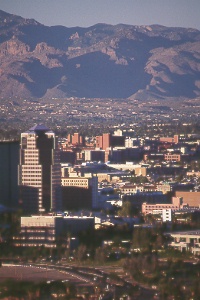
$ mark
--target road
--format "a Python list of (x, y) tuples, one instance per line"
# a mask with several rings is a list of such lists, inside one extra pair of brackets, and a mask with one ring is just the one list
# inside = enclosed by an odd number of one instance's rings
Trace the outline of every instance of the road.
[[(3, 264), (0, 270), (0, 281), (10, 278), (17, 280), (25, 280), (38, 282), (41, 281), (66, 280), (69, 281), (77, 286), (101, 287), (102, 290), (106, 290), (112, 294), (117, 296), (118, 293), (122, 293), (127, 294), (128, 290), (132, 287), (132, 283), (122, 277), (122, 282), (120, 285), (110, 280), (109, 275), (108, 269), (106, 267), (96, 268), (81, 267), (67, 266), (55, 264), (50, 265), (40, 264), (25, 265), (15, 264)], [(156, 291), (142, 287), (140, 287), (138, 293), (130, 299), (141, 300), (146, 300), (144, 299), (152, 300)], [(112, 271), (116, 270), (112, 267)]]
[(15, 264), (3, 264), (1, 268), (0, 269), (0, 281), (2, 281), (8, 278), (18, 280), (23, 280), (34, 281), (38, 282), (41, 281), (62, 280), (68, 280), (76, 285), (91, 285), (90, 281), (85, 278), (82, 276), (72, 273), (66, 269), (67, 270), (60, 270), (55, 267), (51, 266), (21, 265)]

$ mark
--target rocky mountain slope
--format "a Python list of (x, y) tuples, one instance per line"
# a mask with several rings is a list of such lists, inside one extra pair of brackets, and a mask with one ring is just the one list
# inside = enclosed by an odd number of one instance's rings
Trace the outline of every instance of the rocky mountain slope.
[(26, 19), (0, 11), (0, 98), (12, 97), (23, 98), (29, 97), (40, 98), (64, 97), (115, 98), (126, 98), (142, 100), (177, 98), (198, 98), (200, 94), (200, 31), (195, 29), (177, 28), (171, 28), (158, 25), (144, 26), (97, 24), (88, 28), (75, 27), (71, 28), (60, 26), (47, 27), (31, 19)]

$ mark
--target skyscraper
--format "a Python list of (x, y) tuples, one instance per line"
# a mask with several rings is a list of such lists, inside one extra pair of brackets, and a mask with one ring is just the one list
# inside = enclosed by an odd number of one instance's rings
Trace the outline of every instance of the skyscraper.
[(25, 212), (34, 213), (38, 213), (60, 210), (61, 208), (61, 172), (59, 156), (59, 152), (56, 140), (55, 133), (43, 125), (36, 125), (25, 132), (21, 134), (20, 155), (19, 172), (19, 176), (18, 180), (20, 188), (20, 197), (19, 199)]
[(18, 205), (18, 187), (17, 176), (19, 160), (19, 142), (17, 141), (1, 141), (0, 144), (0, 204), (11, 208), (16, 208)]

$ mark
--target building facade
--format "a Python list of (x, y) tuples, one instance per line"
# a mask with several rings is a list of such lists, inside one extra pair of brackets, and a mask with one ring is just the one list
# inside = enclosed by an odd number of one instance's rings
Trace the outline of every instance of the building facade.
[(83, 145), (85, 144), (85, 140), (83, 136), (78, 133), (74, 133), (73, 135), (69, 134), (67, 138), (68, 140), (68, 144), (75, 145)]
[(101, 136), (96, 136), (96, 147), (101, 149), (106, 150), (107, 148), (119, 146), (124, 147), (125, 143), (125, 136), (119, 135), (112, 135), (109, 133), (103, 133), (103, 135)]
[(194, 231), (176, 232), (165, 234), (170, 236), (172, 240), (168, 245), (168, 246), (178, 250), (181, 251), (188, 251), (196, 255), (200, 255), (200, 230), (192, 230)]
[(49, 248), (55, 248), (56, 246), (56, 241), (58, 237), (61, 233), (63, 229), (63, 219), (62, 217), (52, 216), (32, 216), (28, 217), (21, 217), (21, 225), (20, 234), (14, 238), (14, 244), (15, 246), (26, 247), (39, 247), (43, 246)]
[(196, 191), (198, 192), (184, 191), (176, 191), (175, 194), (176, 197), (182, 197), (183, 199), (183, 204), (194, 207), (200, 207), (200, 192)]
[(18, 173), (19, 191), (19, 199), (25, 212), (32, 213), (44, 212), (60, 210), (62, 206), (61, 199), (61, 170), (59, 156), (59, 151), (57, 147), (57, 143), (55, 133), (43, 125), (36, 125), (28, 130), (28, 131), (21, 134), (20, 155), (19, 169)]
[(85, 208), (90, 209), (94, 208), (97, 206), (98, 196), (98, 177), (96, 176), (84, 177), (76, 176), (78, 177), (63, 177), (61, 180), (62, 184), (63, 202), (63, 208), (66, 209), (81, 209)]
[(175, 143), (175, 144), (179, 143), (179, 136), (178, 135), (174, 135), (174, 137), (160, 137), (159, 140), (160, 142), (167, 143)]
[(57, 215), (50, 214), (48, 215), (35, 215), (27, 217), (21, 217), (21, 222), (20, 231), (19, 235), (14, 237), (13, 244), (17, 247), (39, 247), (43, 246), (47, 248), (56, 248), (59, 239), (63, 237), (66, 238), (68, 233), (77, 234), (78, 232), (90, 229), (94, 229), (94, 217), (78, 216), (65, 216), (61, 215), (57, 216)]
[(144, 215), (158, 213), (158, 214), (162, 214), (163, 212), (163, 210), (171, 210), (175, 211), (180, 209), (181, 207), (182, 209), (182, 198), (180, 197), (172, 197), (172, 203), (167, 203), (169, 204), (163, 203), (154, 203), (156, 204), (148, 203), (144, 202), (142, 205), (142, 212)]
[(0, 176), (0, 204), (6, 206), (6, 207), (15, 208), (18, 206), (18, 183), (17, 179), (19, 159), (19, 142), (11, 141), (3, 141), (1, 142), (0, 143), (0, 171), (1, 169)]
[(177, 162), (181, 161), (181, 154), (172, 154), (168, 153), (164, 155), (164, 160), (167, 161), (177, 161)]

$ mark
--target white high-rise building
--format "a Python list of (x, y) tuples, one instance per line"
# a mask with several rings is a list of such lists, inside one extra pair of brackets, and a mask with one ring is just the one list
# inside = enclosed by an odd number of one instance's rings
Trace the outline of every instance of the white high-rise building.
[(28, 131), (21, 134), (20, 155), (20, 159), (18, 177), (20, 192), (20, 201), (25, 212), (35, 213), (61, 210), (61, 172), (59, 152), (56, 140), (55, 133), (43, 125), (36, 125), (28, 130)]

